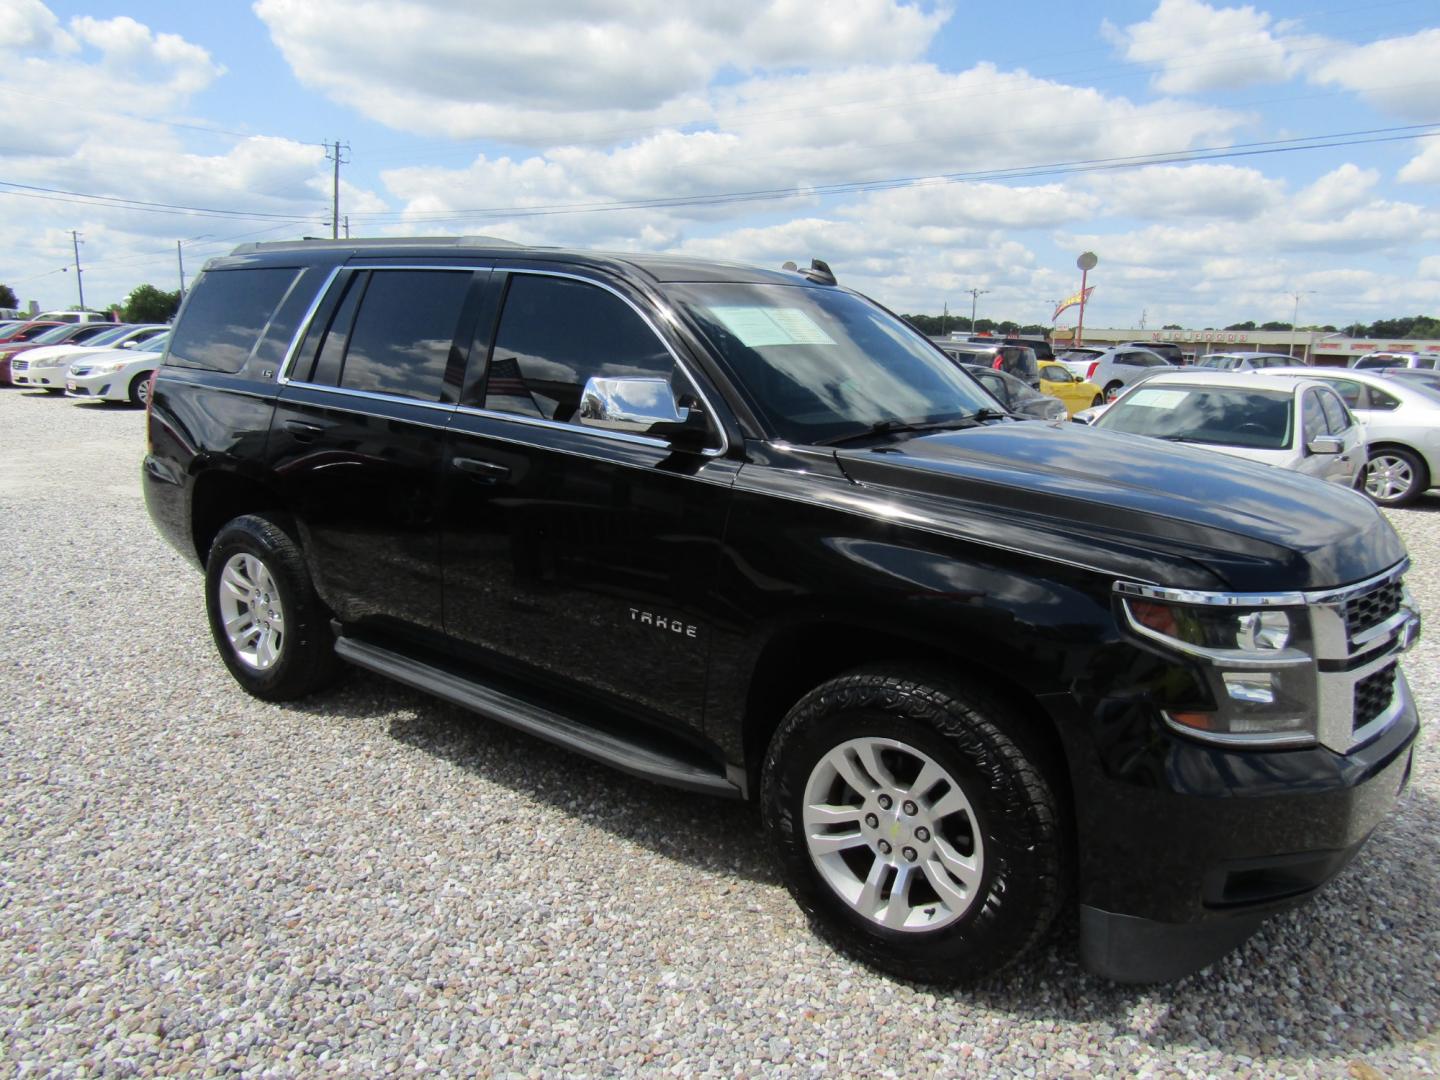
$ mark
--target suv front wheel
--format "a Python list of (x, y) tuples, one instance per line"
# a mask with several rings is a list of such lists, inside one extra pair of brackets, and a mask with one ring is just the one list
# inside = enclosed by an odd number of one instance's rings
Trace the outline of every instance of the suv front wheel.
[(922, 982), (949, 983), (989, 976), (1017, 959), (1043, 937), (1057, 913), (1064, 893), (1065, 840), (1055, 791), (1036, 756), (1024, 748), (1016, 721), (982, 691), (922, 672), (862, 671), (826, 682), (797, 703), (776, 733), (764, 763), (761, 800), (765, 821), (794, 898), (829, 941), (877, 969)]
[(271, 701), (292, 700), (317, 690), (332, 680), (339, 667), (326, 609), (316, 594), (298, 544), (273, 518), (262, 515), (247, 515), (231, 520), (217, 535), (207, 558), (206, 588), (207, 608), (212, 634), (223, 661), (240, 685), (254, 696)]

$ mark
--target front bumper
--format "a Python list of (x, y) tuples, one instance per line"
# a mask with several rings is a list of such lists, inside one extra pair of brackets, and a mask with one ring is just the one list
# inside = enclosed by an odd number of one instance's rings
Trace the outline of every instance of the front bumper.
[(118, 373), (77, 378), (72, 376), (66, 379), (65, 387), (68, 392), (79, 397), (99, 398), (107, 400), (128, 400), (128, 389), (121, 387)]
[(1270, 915), (1305, 902), (1335, 876), (1355, 856), (1409, 782), (1419, 719), (1403, 671), (1396, 671), (1395, 700), (1386, 725), (1365, 744), (1344, 755), (1322, 746), (1288, 751), (1248, 751), (1204, 745), (1175, 734), (1137, 753), (1122, 776), (1091, 776), (1076, 796), (1080, 812), (1081, 954), (1088, 969), (1121, 982), (1167, 981), (1200, 969), (1241, 943)]

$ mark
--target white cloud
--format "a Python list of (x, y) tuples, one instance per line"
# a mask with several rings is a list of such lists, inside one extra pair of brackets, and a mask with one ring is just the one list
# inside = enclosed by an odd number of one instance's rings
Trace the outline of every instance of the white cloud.
[(579, 140), (606, 131), (706, 119), (703, 91), (719, 73), (823, 67), (859, 62), (897, 63), (920, 55), (950, 13), (892, 0), (855, 0), (820, 11), (801, 0), (735, 0), (677, 5), (664, 0), (637, 0), (604, 4), (589, 0), (564, 0), (546, 5), (459, 5), (441, 0), (397, 0), (356, 4), (347, 0), (257, 0), (253, 8), (301, 81), (387, 125), (461, 138), (490, 137), (520, 141)]
[(1424, 141), (1420, 152), (1399, 171), (1397, 179), (1409, 183), (1417, 183), (1440, 184), (1440, 138), (1435, 138)]
[(1351, 163), (1347, 163), (1313, 181), (1295, 196), (1289, 212), (1298, 219), (1329, 223), (1338, 215), (1355, 210), (1367, 201), (1380, 178), (1378, 171), (1371, 169), (1363, 170)]
[(1288, 80), (1298, 71), (1299, 62), (1292, 52), (1293, 26), (1274, 22), (1271, 16), (1252, 7), (1216, 7), (1198, 0), (1161, 0), (1149, 19), (1120, 28), (1106, 22), (1102, 29), (1128, 61), (1158, 67), (1153, 79), (1157, 88), (1167, 93), (1192, 93), (1239, 88)]
[(1390, 38), (1359, 46), (1338, 43), (1315, 61), (1308, 78), (1317, 84), (1338, 86), (1353, 91), (1373, 105), (1398, 115), (1424, 122), (1435, 120), (1437, 96), (1435, 74), (1440, 68), (1440, 28), (1431, 28), (1407, 36)]
[(76, 48), (74, 40), (60, 28), (58, 18), (39, 0), (9, 0), (0, 19), (0, 51), (15, 52), (30, 50), (69, 52)]
[(1284, 193), (1284, 183), (1268, 177), (1256, 169), (1229, 165), (1192, 164), (1172, 166), (1159, 166), (1099, 175), (1089, 181), (1090, 188), (1103, 198), (1106, 213), (1119, 216), (1172, 218), (1221, 217), (1237, 220), (1248, 220), (1278, 204)]

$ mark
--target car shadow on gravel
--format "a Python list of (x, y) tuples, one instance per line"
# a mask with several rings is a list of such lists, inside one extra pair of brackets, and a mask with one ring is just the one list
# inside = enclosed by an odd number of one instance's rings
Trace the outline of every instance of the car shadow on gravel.
[(329, 693), (289, 705), (297, 711), (351, 721), (369, 717), (389, 717), (388, 735), (527, 797), (538, 799), (580, 820), (698, 869), (732, 875), (767, 886), (781, 884), (766, 847), (756, 809), (751, 804), (677, 790), (631, 776), (580, 755), (358, 668), (348, 673), (342, 685)]
[(992, 983), (955, 992), (954, 999), (1002, 1011), (1026, 1022), (1084, 1022), (1108, 1024), (1119, 1038), (1130, 1036), (1151, 1047), (1208, 1046), (1255, 1059), (1360, 1055), (1393, 1045), (1410, 1046), (1434, 1036), (1440, 1023), (1440, 921), (1435, 918), (1436, 897), (1440, 897), (1440, 870), (1432, 856), (1434, 835), (1440, 830), (1440, 800), (1413, 791), (1346, 871), (1307, 904), (1269, 920), (1251, 940), (1200, 972), (1169, 985), (1126, 986), (1090, 975), (1080, 967), (1077, 924), (1073, 914), (1048, 946)]
[[(1027, 1023), (1092, 1022), (1156, 1047), (1200, 1044), (1255, 1058), (1348, 1054), (1415, 1042), (1432, 1034), (1440, 1009), (1436, 956), (1440, 956), (1440, 926), (1431, 913), (1440, 889), (1440, 865), (1425, 855), (1440, 827), (1440, 802), (1415, 791), (1342, 875), (1309, 904), (1271, 919), (1251, 941), (1196, 975), (1165, 986), (1125, 986), (1091, 975), (1079, 963), (1078, 922), (1072, 909), (1044, 947), (995, 980), (950, 991), (913, 985), (959, 1007), (992, 1009)], [(387, 717), (389, 736), (657, 853), (702, 870), (781, 887), (753, 806), (681, 791), (642, 781), (367, 672), (355, 671), (334, 691), (290, 707), (343, 722)]]

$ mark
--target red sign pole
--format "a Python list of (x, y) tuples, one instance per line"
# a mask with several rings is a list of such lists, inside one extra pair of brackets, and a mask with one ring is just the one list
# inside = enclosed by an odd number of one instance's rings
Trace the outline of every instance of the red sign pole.
[(1076, 347), (1083, 345), (1083, 327), (1086, 298), (1086, 283), (1088, 275), (1088, 269), (1082, 268), (1082, 285), (1080, 293), (1079, 314), (1075, 340)]

